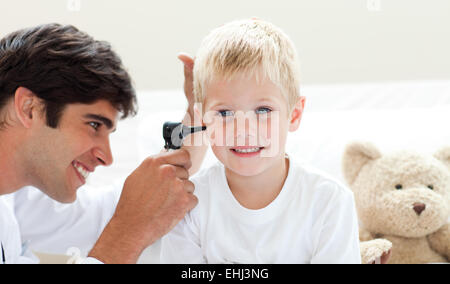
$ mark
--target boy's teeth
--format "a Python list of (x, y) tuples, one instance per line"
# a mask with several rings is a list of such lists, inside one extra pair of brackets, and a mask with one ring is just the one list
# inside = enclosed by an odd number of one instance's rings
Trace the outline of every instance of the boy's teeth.
[(252, 153), (257, 152), (262, 148), (253, 148), (249, 149), (235, 149), (233, 150), (239, 153)]
[(89, 175), (89, 172), (86, 170), (81, 166), (76, 163), (73, 163), (74, 168), (77, 170), (84, 179), (87, 179)]

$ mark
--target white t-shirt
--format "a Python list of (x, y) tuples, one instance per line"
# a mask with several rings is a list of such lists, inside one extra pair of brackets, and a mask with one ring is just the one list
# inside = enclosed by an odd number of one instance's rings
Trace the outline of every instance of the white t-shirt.
[(25, 187), (13, 194), (5, 196), (0, 196), (0, 242), (3, 250), (0, 246), (0, 264), (5, 263), (11, 264), (18, 263), (38, 263), (39, 259), (32, 254), (31, 250), (53, 254), (67, 254), (72, 247), (80, 252), (75, 255), (74, 262), (78, 263), (95, 264), (100, 262), (93, 258), (85, 258), (98, 238), (113, 214), (120, 195), (120, 189), (113, 186), (98, 190), (86, 187), (79, 190), (76, 202), (72, 204), (60, 204), (37, 189), (32, 187)]
[(14, 214), (18, 221), (19, 226), (23, 241), (28, 243), (31, 249), (42, 253), (53, 254), (67, 254), (71, 248), (79, 249), (82, 257), (87, 256), (111, 218), (115, 210), (116, 205), (121, 193), (121, 188), (113, 186), (101, 188), (92, 188), (89, 186), (84, 186), (77, 191), (77, 200), (71, 204), (61, 204), (44, 194), (38, 189), (31, 187), (23, 188), (14, 194)]
[(38, 263), (38, 259), (32, 255), (31, 251), (27, 249), (26, 244), (22, 244), (19, 226), (13, 212), (13, 210), (7, 196), (0, 196), (0, 259), (0, 264), (29, 264)]
[(291, 158), (288, 176), (282, 190), (275, 200), (265, 208), (258, 210), (252, 210), (245, 208), (236, 200), (227, 183), (224, 166), (219, 163), (212, 167), (201, 172), (192, 180), (196, 187), (195, 193), (200, 203), (162, 240), (161, 263), (241, 263), (245, 264), (300, 263), (361, 263), (358, 232), (358, 225), (353, 193), (344, 186), (316, 170), (296, 163)]

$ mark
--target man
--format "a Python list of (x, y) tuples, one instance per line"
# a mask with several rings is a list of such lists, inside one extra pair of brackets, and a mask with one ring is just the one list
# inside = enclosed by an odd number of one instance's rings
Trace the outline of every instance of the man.
[[(108, 136), (115, 131), (118, 119), (136, 114), (136, 99), (129, 75), (125, 70), (120, 59), (106, 42), (97, 41), (72, 26), (49, 24), (15, 32), (0, 40), (0, 240), (1, 248), (0, 263), (34, 262), (25, 256), (27, 252), (22, 247), (19, 228), (14, 214), (5, 201), (3, 195), (15, 192), (25, 186), (34, 186), (51, 198), (62, 203), (71, 203), (76, 200), (77, 189), (84, 185), (89, 174), (98, 166), (109, 166), (113, 161)], [(99, 261), (105, 263), (135, 263), (143, 250), (171, 230), (198, 201), (193, 194), (194, 186), (189, 180), (189, 170), (192, 166), (190, 155), (196, 164), (205, 153), (191, 148), (163, 154), (148, 158), (127, 178), (116, 210), (89, 254), (91, 262)], [(193, 63), (184, 58), (187, 77), (186, 90), (190, 90), (189, 76)], [(192, 93), (186, 93), (190, 104), (187, 115), (192, 111)]]

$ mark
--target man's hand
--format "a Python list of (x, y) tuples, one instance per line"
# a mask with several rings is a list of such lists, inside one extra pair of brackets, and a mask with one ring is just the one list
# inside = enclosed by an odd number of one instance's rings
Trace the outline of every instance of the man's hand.
[(185, 95), (188, 102), (188, 111), (191, 116), (193, 116), (193, 108), (195, 100), (194, 98), (193, 87), (193, 77), (194, 59), (192, 58), (188, 55), (184, 53), (180, 53), (177, 58), (183, 63), (184, 67), (184, 78), (185, 76), (184, 89)]
[(188, 180), (189, 176), (188, 170), (191, 166), (189, 151), (182, 150), (161, 154), (147, 159), (127, 178), (115, 213), (113, 217), (89, 255), (105, 263), (135, 263), (143, 250), (165, 235), (171, 230), (184, 218), (185, 214), (196, 206), (198, 202), (197, 198), (193, 195), (194, 189), (194, 184)]
[[(184, 53), (180, 53), (177, 58), (183, 63), (184, 67), (184, 78), (185, 76), (184, 89), (185, 95), (188, 102), (188, 108), (184, 117), (182, 123), (187, 126), (199, 126), (203, 125), (200, 117), (195, 117), (194, 112), (194, 104), (195, 104), (193, 80), (194, 80), (193, 72), (194, 64), (194, 59), (188, 55)], [(207, 151), (208, 145), (205, 138), (203, 133), (196, 133), (189, 136), (185, 139), (183, 149), (185, 149), (189, 152), (191, 156), (192, 166), (189, 171), (190, 176), (193, 176), (200, 168)], [(195, 141), (200, 141), (202, 145), (196, 145)]]

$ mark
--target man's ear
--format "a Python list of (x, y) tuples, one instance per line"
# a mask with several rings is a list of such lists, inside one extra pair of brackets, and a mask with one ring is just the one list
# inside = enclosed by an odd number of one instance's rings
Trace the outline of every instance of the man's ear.
[(291, 112), (289, 126), (289, 132), (293, 132), (297, 131), (300, 125), (301, 120), (305, 106), (306, 98), (302, 96), (300, 97), (299, 97), (296, 104)]
[(15, 113), (17, 118), (20, 122), (25, 128), (30, 128), (32, 124), (33, 118), (35, 112), (38, 108), (39, 103), (39, 99), (37, 97), (33, 92), (28, 89), (23, 87), (19, 87), (15, 92), (14, 103), (14, 107)]
[(446, 165), (449, 169), (450, 171), (450, 146), (448, 146), (443, 148), (434, 154), (434, 157), (438, 159)]
[(353, 184), (360, 172), (364, 165), (365, 165), (372, 160), (378, 159), (382, 156), (381, 152), (372, 143), (364, 142), (352, 142), (346, 146), (343, 157), (342, 162), (342, 167), (344, 176), (346, 180), (349, 185)]

